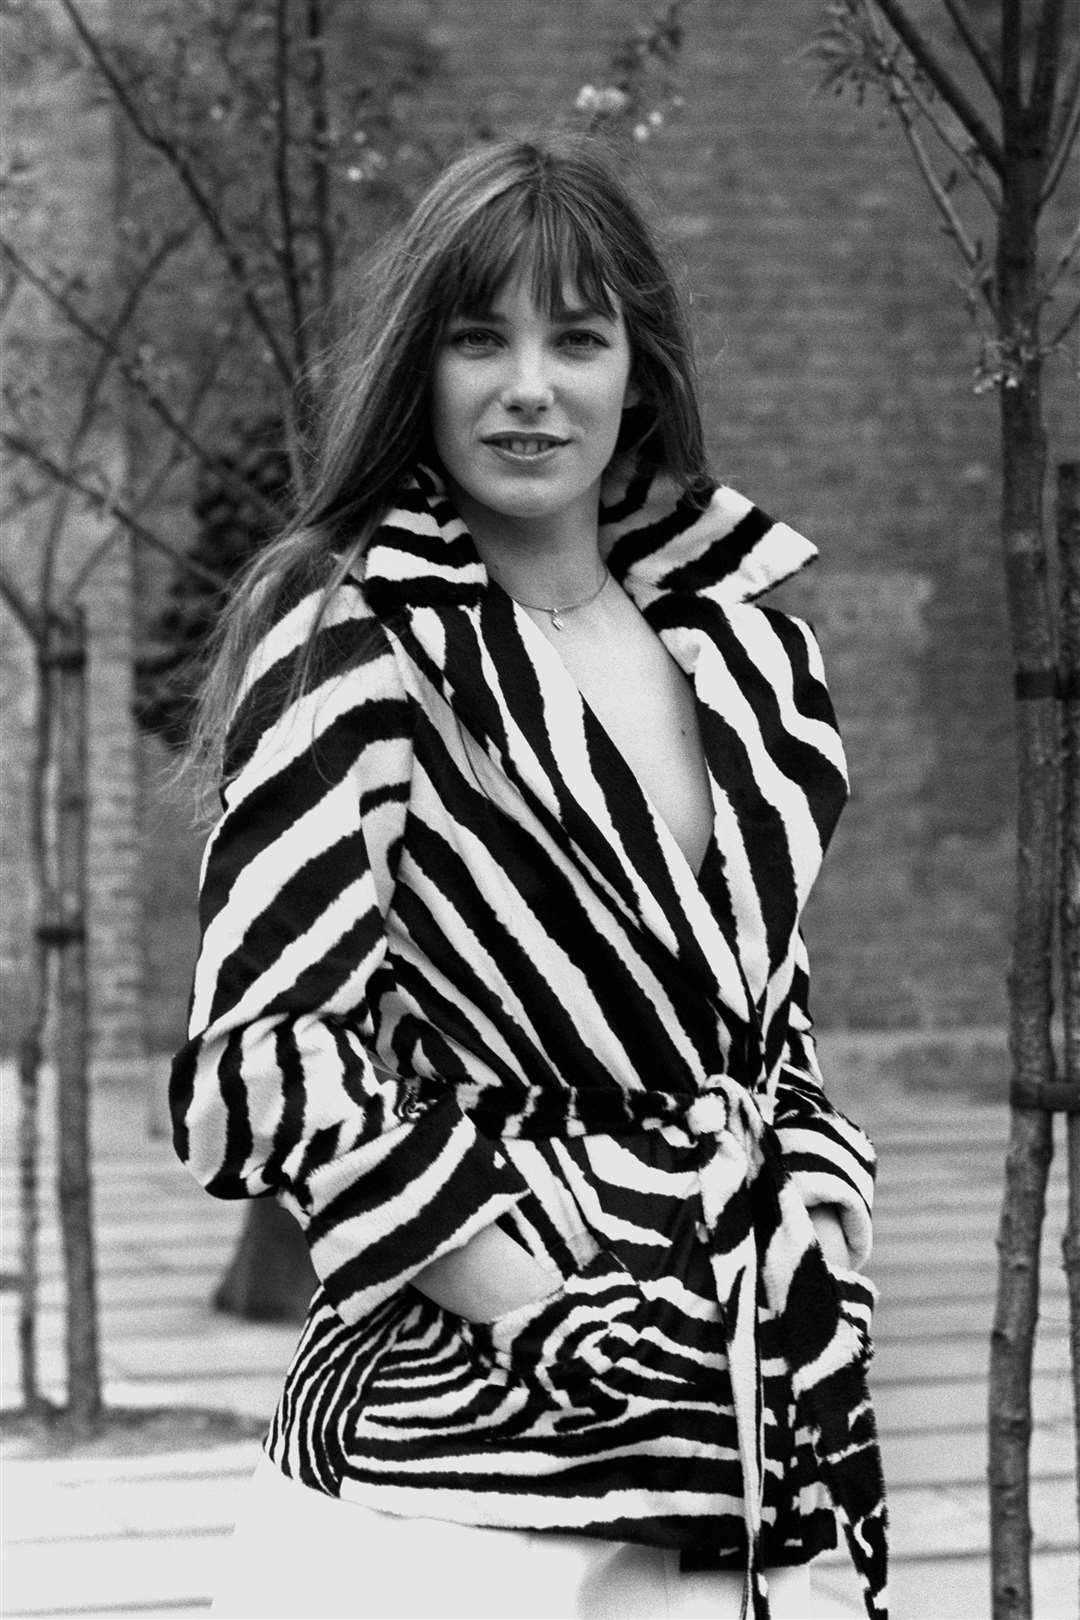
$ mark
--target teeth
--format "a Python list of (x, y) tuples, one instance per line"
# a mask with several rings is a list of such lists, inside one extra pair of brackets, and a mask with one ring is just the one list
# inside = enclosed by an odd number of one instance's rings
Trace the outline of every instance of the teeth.
[(497, 442), (498, 446), (518, 455), (537, 455), (553, 447), (553, 441), (540, 439), (518, 438), (500, 438)]

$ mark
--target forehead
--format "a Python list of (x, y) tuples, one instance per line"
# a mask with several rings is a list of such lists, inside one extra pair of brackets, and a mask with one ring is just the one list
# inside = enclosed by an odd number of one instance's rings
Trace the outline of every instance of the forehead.
[(492, 310), (511, 288), (527, 287), (533, 303), (548, 316), (563, 314), (569, 309), (586, 309), (614, 319), (617, 311), (616, 280), (605, 243), (584, 229), (582, 221), (557, 208), (526, 208), (522, 197), (507, 197), (485, 210), (458, 238), (439, 279), (446, 308), (474, 312)]
[(459, 305), (459, 312), (504, 318), (541, 317), (556, 322), (582, 319), (621, 320), (621, 305), (617, 295), (609, 288), (603, 288), (603, 302), (599, 301), (567, 276), (554, 288), (537, 287), (533, 264), (526, 263), (512, 269), (497, 286), (492, 289), (488, 300), (482, 307)]

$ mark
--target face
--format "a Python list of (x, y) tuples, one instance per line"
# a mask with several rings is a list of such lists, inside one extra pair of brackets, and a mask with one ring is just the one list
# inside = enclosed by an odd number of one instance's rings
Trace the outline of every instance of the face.
[(600, 478), (614, 452), (624, 408), (632, 402), (630, 345), (621, 311), (613, 319), (583, 308), (568, 288), (567, 307), (548, 316), (533, 300), (527, 266), (503, 286), (489, 311), (460, 313), (451, 320), (438, 349), (433, 375), (431, 421), (434, 444), (459, 498), (463, 516), (474, 528), (499, 520), (553, 527), (596, 523)]

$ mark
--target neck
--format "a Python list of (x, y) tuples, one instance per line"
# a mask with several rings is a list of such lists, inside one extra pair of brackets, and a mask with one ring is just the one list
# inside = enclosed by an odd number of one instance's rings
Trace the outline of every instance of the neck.
[(590, 501), (588, 511), (563, 512), (536, 519), (508, 517), (493, 514), (472, 502), (467, 495), (455, 490), (455, 502), (488, 573), (508, 594), (520, 600), (557, 606), (570, 604), (587, 596), (600, 583), (603, 569), (598, 536), (598, 501)]

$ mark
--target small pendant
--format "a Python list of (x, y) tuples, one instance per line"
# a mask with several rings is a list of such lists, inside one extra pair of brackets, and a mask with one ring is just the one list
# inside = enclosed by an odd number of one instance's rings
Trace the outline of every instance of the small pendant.
[(554, 629), (561, 631), (564, 629), (563, 622), (559, 615), (560, 609), (551, 609), (551, 622)]

